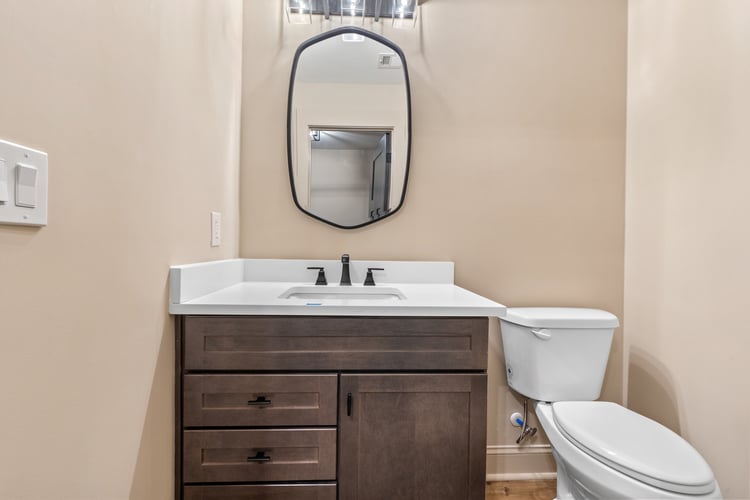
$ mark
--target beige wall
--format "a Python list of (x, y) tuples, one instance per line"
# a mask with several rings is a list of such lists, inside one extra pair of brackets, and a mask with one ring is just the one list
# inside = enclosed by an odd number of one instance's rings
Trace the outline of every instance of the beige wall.
[(750, 309), (750, 233), (748, 229), (750, 170), (748, 146), (750, 131), (750, 4), (744, 0), (633, 0), (629, 1), (626, 268), (625, 301), (628, 384), (628, 406), (667, 425), (687, 438), (711, 464), (726, 498), (750, 498), (750, 371), (747, 356), (750, 351), (750, 330), (747, 325), (747, 314)]
[[(293, 55), (298, 43), (322, 31), (320, 23), (305, 27), (286, 24), (279, 0), (245, 3), (245, 56), (243, 90), (240, 253), (242, 257), (333, 258), (349, 252), (353, 259), (454, 260), (457, 283), (507, 305), (563, 305), (601, 307), (621, 316), (623, 295), (625, 111), (627, 6), (625, 1), (577, 0), (473, 0), (469, 1), (431, 0), (423, 5), (418, 30), (378, 30), (404, 49), (410, 72), (413, 96), (413, 153), (407, 197), (403, 209), (386, 221), (354, 231), (337, 230), (307, 217), (294, 206), (290, 192), (286, 159), (286, 99)], [(506, 416), (520, 406), (505, 385), (496, 326), (492, 344), (489, 443), (493, 448), (489, 472), (503, 472), (501, 464), (513, 459), (515, 430), (509, 427)], [(616, 334), (603, 398), (621, 401), (621, 331)], [(539, 470), (535, 456), (523, 457), (533, 463), (525, 471)]]
[[(168, 265), (236, 256), (238, 243), (237, 191), (242, 1), (238, 0), (0, 0), (0, 137), (49, 152), (49, 226), (40, 229), (0, 226), (0, 444), (0, 497), (4, 500), (152, 500), (171, 499), (173, 475), (173, 332), (167, 312), (167, 275)], [(209, 210), (224, 213), (224, 244), (219, 248), (209, 248)]]

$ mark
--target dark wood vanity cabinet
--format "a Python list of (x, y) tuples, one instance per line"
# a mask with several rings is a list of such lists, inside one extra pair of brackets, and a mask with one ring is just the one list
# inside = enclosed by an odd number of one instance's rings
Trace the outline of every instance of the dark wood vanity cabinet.
[(176, 322), (176, 498), (190, 500), (484, 500), (486, 443), (487, 365), (488, 318), (339, 317), (263, 316), (178, 316)]

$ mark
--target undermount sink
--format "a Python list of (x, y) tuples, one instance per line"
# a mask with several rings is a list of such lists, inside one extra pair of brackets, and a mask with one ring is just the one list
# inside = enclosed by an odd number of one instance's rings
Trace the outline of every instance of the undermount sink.
[(363, 287), (341, 286), (295, 286), (287, 290), (279, 296), (279, 298), (288, 299), (292, 299), (323, 300), (327, 299), (346, 300), (404, 300), (406, 297), (399, 289), (391, 287)]

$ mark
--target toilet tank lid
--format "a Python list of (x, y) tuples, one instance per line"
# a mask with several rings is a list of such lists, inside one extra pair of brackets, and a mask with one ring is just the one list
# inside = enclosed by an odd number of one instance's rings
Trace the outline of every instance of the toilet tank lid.
[(614, 328), (619, 326), (618, 317), (606, 311), (596, 309), (582, 308), (552, 307), (521, 307), (519, 308), (508, 308), (505, 317), (500, 318), (504, 321), (527, 327), (542, 328)]

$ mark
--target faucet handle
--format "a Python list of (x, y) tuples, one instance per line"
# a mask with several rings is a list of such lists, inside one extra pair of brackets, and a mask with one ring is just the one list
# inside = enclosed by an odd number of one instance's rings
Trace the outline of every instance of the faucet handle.
[(320, 267), (312, 266), (311, 267), (307, 267), (308, 270), (318, 270), (318, 275), (316, 280), (315, 285), (327, 285), (327, 279), (326, 279), (324, 267)]
[(366, 278), (363, 285), (366, 286), (374, 286), (376, 285), (374, 281), (373, 275), (373, 271), (384, 271), (384, 268), (367, 268), (367, 271)]

